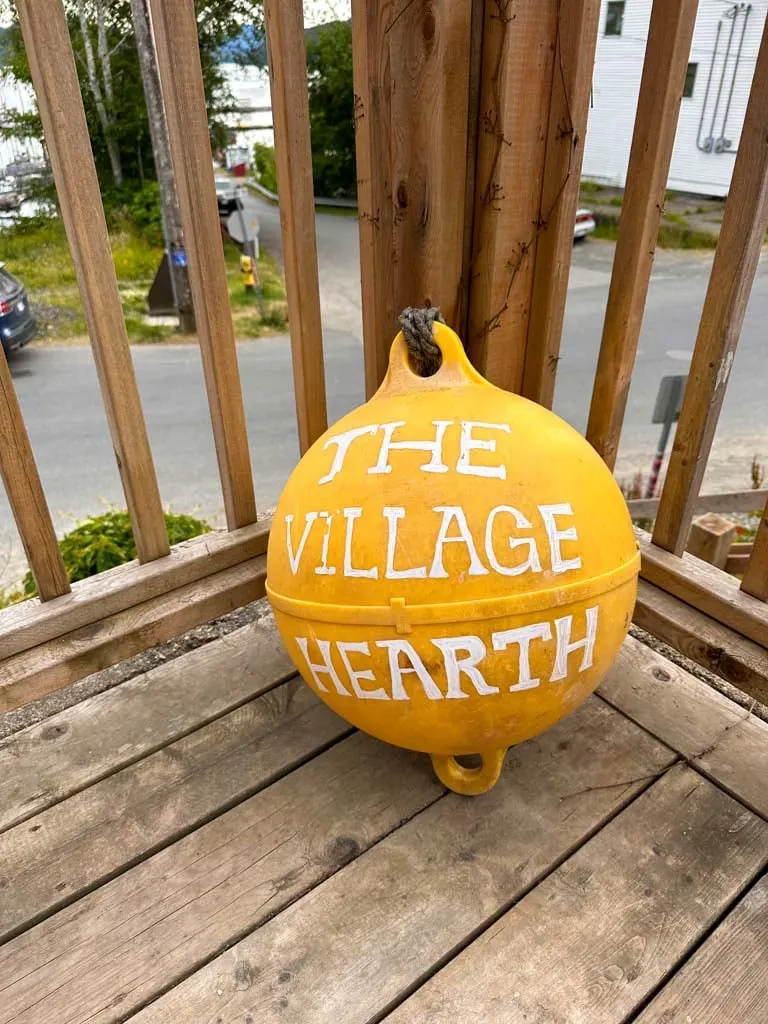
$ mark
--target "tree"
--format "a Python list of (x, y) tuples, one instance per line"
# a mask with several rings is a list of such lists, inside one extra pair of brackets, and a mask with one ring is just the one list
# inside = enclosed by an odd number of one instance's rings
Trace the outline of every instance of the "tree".
[(330, 198), (356, 198), (356, 175), (351, 22), (336, 21), (310, 29), (307, 34), (307, 61), (312, 153), (315, 193)]
[[(151, 141), (130, 0), (65, 0), (65, 4), (95, 162), (106, 201), (119, 200), (146, 180), (154, 178)], [(219, 51), (229, 40), (240, 35), (244, 22), (261, 26), (263, 17), (260, 0), (195, 0), (201, 56), (213, 145), (220, 145), (227, 134), (222, 114), (233, 105), (219, 65)], [(3, 73), (23, 82), (31, 83), (31, 75), (14, 9), (8, 6), (8, 0), (0, 0), (0, 14), (12, 19), (4, 40)], [(1, 131), (7, 136), (41, 135), (39, 117), (7, 113)]]

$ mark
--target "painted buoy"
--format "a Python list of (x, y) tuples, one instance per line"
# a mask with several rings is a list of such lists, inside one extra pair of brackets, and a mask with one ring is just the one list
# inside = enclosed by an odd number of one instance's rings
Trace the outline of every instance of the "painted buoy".
[[(402, 332), (393, 343), (387, 376), (375, 397), (336, 423), (302, 458), (287, 483), (276, 510), (268, 551), (268, 593), (282, 639), (303, 678), (331, 708), (357, 727), (390, 743), (430, 754), (439, 779), (459, 793), (483, 793), (497, 781), (506, 749), (543, 731), (580, 705), (602, 680), (625, 637), (636, 596), (639, 556), (626, 503), (609, 470), (583, 437), (549, 410), (488, 384), (470, 365), (458, 336), (437, 322), (433, 333), (443, 358), (436, 374), (423, 378), (412, 371)], [(462, 767), (453, 755), (480, 753), (480, 767)]]

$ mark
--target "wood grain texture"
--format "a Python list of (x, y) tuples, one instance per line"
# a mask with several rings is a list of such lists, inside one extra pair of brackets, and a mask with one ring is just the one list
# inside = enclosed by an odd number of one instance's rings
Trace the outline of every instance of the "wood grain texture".
[(744, 572), (741, 588), (744, 592), (762, 601), (768, 600), (768, 503), (767, 503), (757, 530), (753, 548)]
[(736, 532), (736, 524), (730, 520), (716, 513), (707, 513), (692, 521), (686, 548), (693, 555), (720, 569), (724, 569)]
[(167, 556), (142, 565), (131, 562), (75, 583), (68, 594), (55, 602), (42, 605), (35, 600), (18, 603), (0, 611), (0, 661), (121, 611), (267, 553), (270, 524), (268, 520), (234, 531), (215, 531), (175, 545)]
[(186, 631), (265, 595), (266, 559), (261, 556), (94, 622), (4, 661), (0, 678), (0, 712), (9, 711)]
[(598, 690), (599, 695), (617, 709), (677, 751), (696, 768), (757, 813), (768, 819), (768, 725), (703, 682), (633, 638), (628, 636), (613, 668)]
[(10, 936), (151, 853), (163, 847), (264, 787), (352, 729), (326, 708), (300, 680), (294, 679), (46, 810), (0, 835), (0, 873), (5, 883), (0, 916), (0, 939)]
[(737, 581), (726, 573), (687, 553), (679, 557), (653, 544), (648, 534), (636, 529), (642, 558), (641, 575), (645, 579), (764, 647), (768, 648), (768, 608), (764, 603), (740, 590)]
[(637, 1019), (637, 1024), (732, 1024), (764, 1024), (768, 1002), (768, 878), (763, 877), (747, 894), (707, 941), (667, 984), (661, 993)]
[(573, 234), (579, 191), (600, 9), (600, 0), (559, 0), (554, 64), (539, 217), (540, 231), (537, 240), (522, 387), (523, 396), (550, 408), (553, 401), (569, 274), (573, 249)]
[(391, 343), (398, 329), (397, 317), (405, 306), (439, 306), (447, 323), (455, 326), (461, 318), (465, 268), (465, 232), (467, 167), (473, 144), (468, 125), (473, 44), (472, 4), (462, 0), (353, 0), (352, 10), (356, 136), (366, 388), (370, 397), (386, 373)]
[[(768, 500), (768, 490), (750, 490), (749, 491), (731, 492), (717, 494), (699, 495), (694, 502), (693, 513), (698, 514), (708, 512), (730, 513), (759, 511)], [(627, 502), (632, 518), (653, 518), (658, 510), (659, 498), (650, 499), (634, 499)]]
[(386, 1019), (389, 1024), (453, 1024), (457, 1021), (480, 1020), (487, 1024), (550, 1024), (554, 1021), (617, 1024), (626, 1020), (761, 869), (768, 858), (768, 825), (687, 767), (675, 767), (663, 777)]
[(0, 742), (0, 832), (28, 818), (229, 711), (293, 675), (294, 669), (282, 646), (272, 619), (264, 623), (253, 623), (79, 703)]
[[(474, 365), (495, 385), (517, 392), (522, 388), (526, 341), (529, 331), (537, 241), (541, 227), (542, 198), (558, 26), (558, 0), (516, 5), (507, 0), (485, 0), (480, 117), (477, 163), (473, 253), (470, 277), (470, 324), (466, 344)], [(547, 177), (547, 189), (554, 187)]]
[(615, 464), (655, 253), (657, 236), (664, 207), (664, 198), (699, 0), (654, 0), (651, 15), (613, 267), (587, 429), (586, 437), (612, 470)]
[(197, 35), (197, 24), (193, 0), (149, 0), (157, 51), (157, 60), (165, 107), (185, 245), (188, 256), (191, 288), (228, 528), (233, 529), (256, 522), (256, 511), (250, 455), (218, 213), (206, 106)]
[(139, 560), (143, 562), (168, 554), (169, 545), (164, 516), (136, 381), (81, 94), (62, 0), (20, 0), (17, 9), (61, 211), (76, 273), (113, 446), (130, 516)]
[[(510, 752), (502, 778), (492, 791), (473, 800), (449, 794), (378, 845), (136, 1017), (135, 1024), (199, 1024), (200, 1020), (232, 1024), (251, 1018), (261, 1024), (290, 1021), (306, 1024), (357, 1024), (374, 1019), (488, 920), (552, 867), (670, 763), (672, 753), (594, 699), (556, 727)], [(247, 988), (238, 982), (244, 964), (254, 967), (252, 982)], [(454, 1020), (487, 1020), (476, 1012)]]
[(763, 32), (729, 192), (681, 410), (653, 534), (654, 544), (679, 555), (684, 548), (694, 502), (700, 488), (707, 462), (768, 223), (768, 75), (768, 23)]
[(633, 617), (635, 623), (700, 665), (708, 669), (764, 704), (768, 705), (768, 651), (675, 597), (641, 579), (638, 586), (638, 595)]
[(17, 526), (28, 563), (34, 576), (41, 599), (45, 602), (69, 592), (70, 586), (32, 450), (4, 352), (0, 345), (0, 472), (11, 511)]
[(327, 428), (327, 417), (318, 271), (304, 28), (302, 0), (265, 0), (264, 9), (269, 55), (269, 66), (282, 239), (283, 262), (285, 271), (300, 452), (304, 453)]
[[(41, 1020), (104, 1024), (120, 1021), (220, 951), (226, 944), (255, 928), (441, 796), (444, 791), (434, 777), (427, 759), (356, 734), (190, 835), (87, 896), (0, 950), (0, 1021), (16, 1024), (40, 1024)], [(254, 984), (261, 965), (242, 958), (237, 967), (240, 988)]]

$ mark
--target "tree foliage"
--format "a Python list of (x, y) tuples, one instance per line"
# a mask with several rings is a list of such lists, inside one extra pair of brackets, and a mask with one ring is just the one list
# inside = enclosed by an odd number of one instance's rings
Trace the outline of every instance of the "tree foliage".
[(356, 194), (356, 179), (351, 22), (336, 21), (315, 28), (308, 33), (307, 44), (308, 83), (315, 194), (331, 198), (354, 198)]
[[(95, 162), (106, 200), (122, 198), (155, 177), (145, 102), (131, 18), (131, 0), (64, 0)], [(227, 140), (223, 114), (232, 104), (220, 66), (219, 55), (221, 48), (240, 34), (244, 23), (261, 26), (263, 18), (260, 0), (195, 0), (201, 57), (213, 147), (221, 146)], [(13, 17), (3, 42), (3, 74), (19, 81), (31, 84), (29, 65), (15, 11), (2, 0), (0, 14)], [(25, 137), (42, 135), (39, 115), (6, 112), (0, 130), (6, 136)]]

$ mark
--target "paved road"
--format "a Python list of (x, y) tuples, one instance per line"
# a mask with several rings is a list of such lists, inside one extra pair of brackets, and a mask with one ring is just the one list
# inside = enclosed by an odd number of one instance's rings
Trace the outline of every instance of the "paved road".
[[(13, 359), (12, 371), (57, 528), (64, 531), (73, 520), (99, 509), (101, 502), (123, 503), (89, 348), (30, 348)], [(222, 507), (198, 350), (190, 344), (134, 347), (134, 358), (164, 501), (179, 511), (194, 511), (220, 524)], [(705, 291), (711, 258), (694, 254), (685, 256), (663, 252), (658, 257), (647, 309), (618, 468), (622, 477), (649, 465), (659, 430), (648, 423), (660, 377), (668, 373), (685, 372)], [(768, 462), (768, 403), (764, 385), (768, 334), (768, 260), (760, 267), (717, 436), (706, 487), (719, 490), (749, 487), (749, 462), (756, 452)], [(330, 416), (335, 419), (363, 398), (357, 224), (353, 218), (325, 214), (317, 218)], [(239, 354), (258, 499), (261, 509), (272, 507), (298, 454), (292, 408), (286, 397), (292, 393), (289, 346), (283, 337), (240, 343)], [(613, 252), (611, 244), (592, 241), (575, 249), (555, 409), (581, 430), (585, 426)], [(22, 555), (4, 498), (0, 504), (0, 580), (18, 578)], [(278, 211), (264, 203), (261, 212), (263, 245), (279, 249)]]

